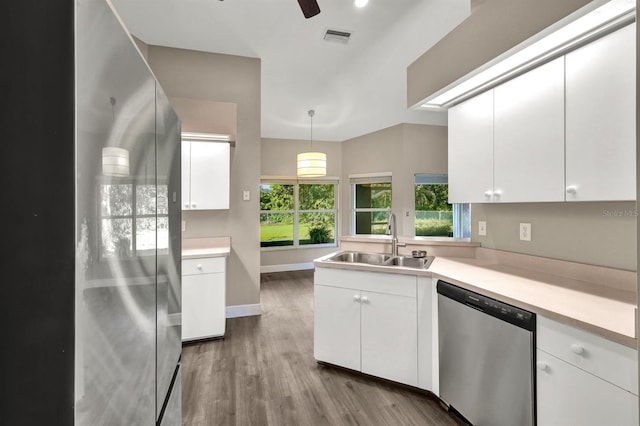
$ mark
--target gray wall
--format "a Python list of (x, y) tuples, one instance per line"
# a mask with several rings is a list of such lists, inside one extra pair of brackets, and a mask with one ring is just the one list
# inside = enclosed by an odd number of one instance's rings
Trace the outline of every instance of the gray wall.
[(401, 124), (346, 141), (342, 145), (343, 169), (341, 191), (341, 235), (350, 235), (351, 205), (351, 190), (349, 182), (349, 174), (392, 172), (392, 208), (398, 219), (398, 234), (406, 236), (414, 236), (414, 174), (419, 173), (447, 173), (447, 128), (442, 126), (407, 124)]
[[(266, 139), (262, 140), (261, 155), (261, 176), (279, 176), (296, 177), (296, 154), (310, 149), (310, 142), (303, 140)], [(311, 263), (314, 259), (337, 250), (334, 246), (329, 248), (310, 248), (286, 249), (269, 248), (261, 250), (261, 266), (298, 264)], [(313, 140), (313, 150), (327, 153), (327, 176), (340, 178), (342, 167), (342, 148), (340, 143)]]
[[(636, 202), (586, 202), (584, 203), (533, 203), (511, 204), (475, 204), (471, 206), (472, 234), (472, 241), (480, 242), (484, 247), (602, 266), (631, 270), (636, 270)], [(519, 226), (521, 222), (532, 224), (532, 242), (519, 241)], [(487, 236), (478, 236), (478, 224), (481, 220), (487, 222)]]
[[(260, 175), (260, 110), (261, 98), (260, 73), (261, 67), (259, 59), (233, 56), (154, 46), (148, 46), (148, 58), (150, 66), (170, 98), (180, 98), (183, 108), (178, 110), (190, 131), (215, 131), (205, 118), (185, 114), (194, 103), (223, 102), (237, 105), (237, 125), (236, 146), (232, 151), (231, 168), (230, 209), (218, 211), (184, 212), (183, 217), (187, 222), (187, 228), (182, 237), (231, 236), (232, 252), (228, 260), (227, 281), (227, 305), (257, 304), (260, 300), (259, 266), (260, 262), (258, 217), (259, 213), (258, 191)], [(251, 190), (251, 201), (242, 201), (242, 190)]]

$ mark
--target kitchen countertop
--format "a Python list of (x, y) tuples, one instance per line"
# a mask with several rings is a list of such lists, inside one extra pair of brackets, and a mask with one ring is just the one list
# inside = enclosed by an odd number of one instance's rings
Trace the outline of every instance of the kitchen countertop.
[[(635, 327), (636, 307), (636, 293), (623, 286), (618, 287), (601, 285), (595, 277), (593, 282), (585, 281), (584, 274), (575, 274), (579, 279), (517, 266), (500, 262), (490, 258), (461, 258), (437, 256), (428, 270), (360, 264), (349, 264), (327, 261), (328, 255), (318, 259), (314, 262), (316, 266), (385, 272), (435, 277), (527, 310), (551, 319), (581, 328), (627, 346), (636, 348), (637, 344)], [(606, 273), (608, 269), (566, 262), (568, 271), (577, 268), (593, 268), (596, 274)], [(629, 280), (635, 276), (634, 272), (610, 270), (622, 275)], [(560, 261), (552, 261), (558, 263), (565, 263)]]
[(208, 258), (213, 257), (225, 257), (230, 255), (231, 249), (231, 237), (211, 237), (209, 238), (187, 238), (182, 240), (182, 259)]

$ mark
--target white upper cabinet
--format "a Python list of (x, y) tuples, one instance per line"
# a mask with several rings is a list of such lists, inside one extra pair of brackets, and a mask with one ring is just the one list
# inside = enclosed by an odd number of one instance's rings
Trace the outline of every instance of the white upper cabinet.
[(183, 210), (206, 210), (229, 209), (230, 143), (183, 141), (182, 152), (182, 204)]
[(635, 119), (636, 115), (635, 100), (635, 33), (636, 25), (632, 24), (566, 55), (566, 201), (614, 200), (636, 200), (635, 176)]
[(449, 109), (448, 143), (449, 203), (482, 203), (492, 201), (493, 189), (493, 110), (494, 104), (493, 89), (479, 95)]
[(564, 58), (560, 57), (494, 88), (494, 185), (493, 200), (504, 202), (539, 202), (564, 201)]

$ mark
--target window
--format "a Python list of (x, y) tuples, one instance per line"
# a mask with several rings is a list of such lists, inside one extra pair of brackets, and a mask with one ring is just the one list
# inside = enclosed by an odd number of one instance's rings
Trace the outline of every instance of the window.
[(131, 183), (111, 183), (100, 185), (100, 212), (101, 258), (118, 258), (149, 255), (155, 255), (156, 251), (168, 250), (168, 190), (167, 185), (158, 185), (156, 190), (156, 185), (146, 185)]
[(260, 237), (261, 247), (335, 245), (335, 238), (337, 213), (335, 196), (337, 192), (337, 186), (336, 182), (324, 183), (290, 183), (284, 182), (263, 182), (260, 187)]
[(469, 204), (448, 204), (448, 179), (446, 175), (416, 174), (415, 179), (415, 236), (432, 236), (466, 238), (470, 236), (470, 209)]
[(386, 227), (392, 204), (392, 197), (391, 176), (371, 178), (351, 178), (353, 206), (352, 215), (352, 232), (356, 234), (369, 234), (384, 235), (386, 232)]

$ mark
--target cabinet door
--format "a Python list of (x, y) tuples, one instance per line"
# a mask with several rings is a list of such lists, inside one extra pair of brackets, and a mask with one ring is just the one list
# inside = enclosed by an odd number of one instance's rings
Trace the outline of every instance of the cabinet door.
[(501, 85), (494, 89), (495, 102), (494, 139), (494, 201), (513, 202), (531, 202), (564, 201), (564, 58), (561, 57)]
[(181, 175), (182, 179), (181, 186), (181, 196), (182, 210), (189, 210), (191, 205), (190, 201), (190, 197), (191, 189), (190, 191), (191, 175), (191, 142), (183, 141), (181, 149)]
[(448, 114), (448, 167), (449, 203), (480, 203), (492, 201), (493, 185), (493, 104), (494, 100), (493, 90), (490, 90), (449, 109)]
[(417, 387), (417, 313), (416, 298), (362, 291), (361, 296), (361, 334), (362, 372)]
[(538, 369), (537, 374), (537, 425), (542, 426), (557, 426), (574, 425), (589, 426), (614, 425), (619, 426), (630, 425), (638, 425), (638, 400), (636, 396), (603, 380), (538, 349), (537, 354)]
[(192, 210), (229, 209), (229, 184), (230, 162), (230, 145), (226, 143), (202, 142), (191, 142), (191, 192), (190, 201)]
[(225, 331), (225, 273), (220, 273), (183, 276), (182, 289), (182, 340), (189, 340), (223, 336)]
[(314, 285), (314, 355), (317, 360), (360, 371), (360, 291), (319, 285)]
[(635, 93), (635, 27), (635, 23), (566, 55), (566, 201), (611, 200), (636, 200), (635, 154), (636, 139), (635, 134)]

